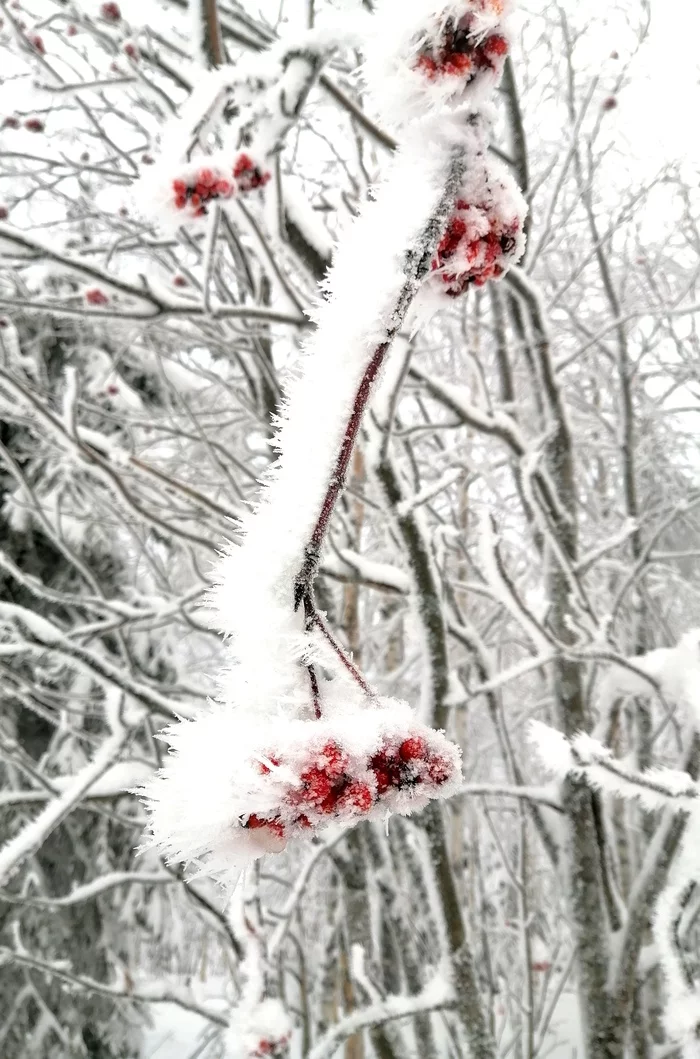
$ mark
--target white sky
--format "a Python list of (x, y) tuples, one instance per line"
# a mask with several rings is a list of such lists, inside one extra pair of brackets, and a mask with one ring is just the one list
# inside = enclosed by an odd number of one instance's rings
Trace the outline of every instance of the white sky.
[[(700, 166), (700, 63), (698, 45), (700, 34), (700, 8), (694, 0), (651, 0), (652, 17), (650, 35), (639, 56), (633, 72), (639, 77), (621, 96), (616, 120), (626, 133), (638, 156), (658, 165), (665, 160), (686, 159), (695, 166)], [(592, 0), (595, 6), (604, 0)]]

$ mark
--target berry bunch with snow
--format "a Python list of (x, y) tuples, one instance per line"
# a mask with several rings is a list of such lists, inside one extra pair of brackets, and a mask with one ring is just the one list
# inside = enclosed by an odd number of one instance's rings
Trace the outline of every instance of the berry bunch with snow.
[(385, 120), (403, 126), (431, 111), (468, 106), (473, 110), (489, 100), (500, 81), (509, 48), (509, 0), (454, 0), (438, 5), (434, 0), (405, 0), (399, 17), (396, 4), (388, 0), (383, 0), (376, 17), (376, 29), (367, 48), (366, 76), (371, 88), (375, 88), (375, 100)]
[(241, 1009), (234, 1013), (224, 1039), (226, 1059), (280, 1059), (287, 1053), (292, 1031), (292, 1026), (288, 1015), (280, 1001), (274, 998), (267, 997), (252, 1005)]
[(459, 749), (440, 733), (417, 722), (407, 704), (381, 698), (371, 705), (345, 712), (338, 704), (328, 718), (299, 719), (282, 717), (248, 726), (237, 711), (224, 706), (214, 707), (208, 715), (172, 726), (163, 733), (174, 752), (167, 767), (169, 785), (153, 783), (147, 792), (153, 833), (168, 837), (161, 845), (168, 859), (175, 860), (188, 848), (192, 860), (216, 872), (235, 862), (238, 866), (265, 853), (281, 851), (289, 840), (333, 824), (385, 817), (390, 812), (409, 813), (423, 808), (433, 797), (453, 794), (461, 780)]
[(469, 285), (482, 286), (490, 280), (499, 278), (523, 255), (525, 241), (522, 225), (528, 209), (519, 188), (507, 168), (484, 153), (469, 167), (452, 215), (431, 263), (430, 286), (451, 297), (464, 293)]
[(147, 180), (149, 194), (153, 205), (158, 208), (161, 219), (180, 224), (205, 217), (214, 203), (220, 203), (265, 186), (272, 174), (263, 165), (255, 162), (247, 152), (241, 152), (232, 158), (220, 153), (215, 156), (206, 156), (198, 161), (182, 165), (172, 164), (165, 168), (159, 166), (155, 174)]
[[(135, 203), (144, 216), (155, 216), (165, 226), (196, 222), (205, 217), (214, 203), (225, 204), (235, 197), (264, 187), (271, 177), (268, 159), (275, 145), (269, 134), (270, 117), (264, 107), (256, 105), (253, 87), (263, 94), (269, 87), (270, 73), (263, 62), (261, 69), (265, 75), (255, 74), (242, 62), (233, 67), (224, 67), (202, 75), (197, 87), (183, 106), (179, 117), (167, 125), (163, 132), (160, 154), (155, 161), (149, 157), (149, 171), (141, 177), (134, 190)], [(226, 109), (237, 112), (236, 124), (226, 127)], [(221, 146), (213, 152), (210, 145), (217, 141)], [(139, 58), (136, 52), (129, 57)]]

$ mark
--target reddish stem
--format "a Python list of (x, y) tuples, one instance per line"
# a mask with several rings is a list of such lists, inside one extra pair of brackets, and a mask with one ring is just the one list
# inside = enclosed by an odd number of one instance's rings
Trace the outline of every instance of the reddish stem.
[(359, 385), (336, 462), (318, 519), (305, 550), (305, 558), (296, 580), (294, 599), (295, 611), (309, 593), (317, 570), (321, 548), (333, 510), (343, 487), (350, 459), (360, 426), (364, 409), (390, 343), (386, 340), (377, 347)]
[[(306, 548), (304, 561), (295, 581), (294, 602), (295, 611), (303, 603), (306, 618), (305, 625), (307, 632), (317, 626), (335, 652), (341, 662), (366, 694), (372, 696), (372, 689), (327, 628), (316, 608), (313, 595), (313, 584), (318, 566), (321, 548), (333, 510), (343, 487), (353, 449), (359, 430), (363, 413), (390, 343), (386, 340), (377, 347), (363, 375), (354, 400), (351, 414), (347, 423), (342, 443), (318, 519)], [(308, 670), (311, 687), (314, 712), (317, 719), (321, 718), (319, 683), (313, 666), (309, 665)]]
[(351, 660), (345, 653), (342, 647), (335, 639), (318, 612), (315, 615), (314, 625), (318, 628), (329, 643), (342, 663), (362, 689), (369, 697), (373, 697), (373, 692), (369, 685), (360, 672)]

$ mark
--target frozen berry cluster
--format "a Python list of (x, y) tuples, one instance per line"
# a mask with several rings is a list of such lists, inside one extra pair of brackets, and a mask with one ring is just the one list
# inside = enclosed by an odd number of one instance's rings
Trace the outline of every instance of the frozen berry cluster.
[(456, 212), (450, 219), (431, 264), (431, 269), (438, 274), (447, 295), (455, 297), (465, 292), (470, 285), (481, 286), (490, 280), (501, 277), (514, 262), (522, 249), (522, 221), (515, 211), (505, 217), (495, 204), (486, 202), (479, 205), (472, 205), (463, 198), (456, 201)]
[(117, 22), (121, 21), (122, 16), (120, 8), (118, 4), (110, 0), (101, 4), (100, 13), (103, 19), (110, 22)]
[(501, 34), (496, 32), (485, 35), (480, 29), (477, 16), (471, 12), (457, 20), (447, 19), (440, 41), (427, 41), (416, 60), (416, 68), (430, 80), (435, 80), (441, 77), (458, 77), (468, 84), (478, 76), (482, 70), (500, 75), (508, 50), (508, 40)]
[(96, 306), (103, 306), (109, 303), (109, 298), (107, 294), (99, 288), (89, 288), (84, 293), (86, 302), (91, 305)]
[(279, 1038), (263, 1038), (258, 1042), (253, 1051), (249, 1053), (252, 1059), (280, 1059), (287, 1054), (291, 1033)]
[[(253, 813), (239, 819), (241, 826), (250, 831), (261, 831), (281, 848), (289, 838), (333, 821), (352, 820), (368, 815), (376, 808), (399, 811), (418, 799), (423, 803), (438, 794), (440, 788), (455, 777), (459, 762), (446, 749), (449, 745), (439, 733), (425, 729), (426, 734), (415, 732), (402, 739), (384, 738), (364, 763), (357, 763), (338, 741), (330, 738), (306, 765), (299, 770), (297, 781), (286, 784), (278, 810), (259, 814)], [(281, 754), (263, 755), (258, 767), (261, 774), (275, 780), (278, 769), (282, 774), (287, 763)]]
[(261, 170), (247, 154), (241, 154), (235, 162), (230, 175), (215, 167), (203, 167), (188, 179), (179, 178), (172, 181), (173, 200), (176, 210), (185, 210), (193, 217), (200, 217), (206, 215), (210, 204), (218, 200), (228, 199), (237, 193), (245, 193), (265, 185), (270, 178), (271, 173)]

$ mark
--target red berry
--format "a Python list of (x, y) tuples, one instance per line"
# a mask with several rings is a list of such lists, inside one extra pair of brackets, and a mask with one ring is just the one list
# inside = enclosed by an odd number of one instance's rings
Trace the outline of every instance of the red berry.
[(233, 170), (234, 177), (238, 177), (244, 173), (253, 169), (255, 169), (253, 163), (249, 156), (245, 154), (241, 154), (236, 161)]
[(604, 111), (609, 111), (616, 108), (618, 105), (617, 99), (613, 96), (608, 96), (603, 102), (601, 106)]
[(112, 0), (110, 2), (106, 2), (101, 5), (100, 12), (103, 18), (107, 21), (116, 22), (121, 20), (121, 12), (118, 4)]
[(374, 770), (377, 787), (377, 793), (380, 795), (386, 792), (391, 785), (389, 773), (385, 770), (378, 768)]
[[(180, 288), (188, 286), (188, 283), (184, 275), (180, 273), (176, 273), (173, 278), (173, 285)], [(269, 772), (269, 770), (261, 764), (261, 769), (265, 768), (264, 769)], [(279, 764), (274, 759), (270, 759), (275, 764)]]
[(427, 746), (425, 740), (419, 737), (409, 737), (402, 742), (399, 748), (399, 757), (405, 762), (422, 758), (426, 755)]
[(243, 825), (247, 829), (264, 829), (269, 831), (273, 834), (280, 838), (284, 838), (285, 833), (284, 826), (280, 820), (276, 818), (272, 820), (265, 819), (260, 817), (256, 814), (251, 814)]
[(150, 154), (146, 153), (142, 155), (141, 160), (142, 164), (146, 165), (150, 165), (154, 164), (154, 159)]
[(329, 794), (321, 801), (318, 807), (322, 813), (329, 815), (335, 812), (338, 801), (338, 797), (332, 789)]
[(45, 46), (42, 37), (38, 34), (31, 34), (28, 38), (29, 42), (32, 46), (39, 54), (44, 55), (45, 53)]
[(177, 195), (175, 199), (175, 204), (176, 208), (180, 209), (184, 208), (187, 203), (187, 197), (183, 194), (181, 195)]
[(366, 812), (371, 808), (373, 800), (372, 791), (366, 784), (356, 782), (350, 784), (343, 792), (338, 799), (337, 804), (340, 809), (350, 808), (356, 809), (362, 812)]
[(6, 220), (8, 216), (8, 208), (4, 205), (0, 205), (0, 220)]
[(91, 288), (85, 292), (85, 298), (89, 305), (106, 305), (109, 301), (108, 297), (100, 288)]
[(140, 57), (138, 49), (133, 42), (128, 41), (124, 43), (123, 48), (124, 54), (128, 57), (133, 61), (138, 61)]
[(441, 71), (451, 76), (462, 75), (468, 73), (472, 66), (472, 60), (469, 55), (462, 53), (451, 53), (441, 65)]
[[(302, 771), (300, 778), (304, 787), (299, 793), (302, 800), (321, 807), (327, 804), (332, 794), (332, 783), (330, 779), (321, 768), (312, 766)], [(324, 812), (329, 810), (325, 807)]]
[(29, 118), (25, 120), (24, 125), (25, 129), (32, 132), (41, 132), (45, 129), (44, 122), (38, 118)]
[(456, 251), (467, 230), (466, 222), (461, 217), (452, 217), (448, 223), (447, 228), (439, 245), (437, 251), (437, 259), (434, 259), (433, 267), (439, 267), (445, 259), (450, 258)]
[(108, 395), (113, 396), (119, 394), (119, 387), (115, 384), (110, 384), (106, 387), (105, 391)]
[(332, 740), (325, 744), (320, 753), (319, 758), (322, 761), (325, 772), (331, 779), (339, 779), (345, 772), (348, 766), (348, 759), (346, 753)]
[(233, 170), (233, 175), (237, 179), (240, 190), (246, 192), (263, 186), (268, 182), (271, 177), (271, 173), (261, 171), (247, 154), (243, 153), (238, 158), (235, 163)]
[(483, 45), (483, 49), (487, 55), (506, 56), (509, 47), (507, 39), (500, 35), (492, 35), (486, 39)]
[(70, 37), (77, 35), (78, 31), (77, 27), (73, 24), (69, 24), (66, 30), (66, 35)]
[(20, 127), (20, 123), (19, 119), (15, 116), (7, 116), (3, 122), (3, 126), (8, 128), (17, 129)]
[(427, 769), (430, 780), (437, 785), (445, 783), (450, 777), (451, 772), (449, 763), (439, 756), (435, 755), (429, 758)]
[(401, 763), (398, 758), (388, 754), (386, 751), (381, 751), (370, 758), (370, 769), (374, 774), (377, 786), (378, 795), (386, 792), (390, 787), (399, 785), (401, 778)]
[(426, 75), (430, 79), (434, 79), (437, 73), (438, 65), (436, 61), (431, 57), (427, 55), (420, 55), (416, 63), (416, 68)]

